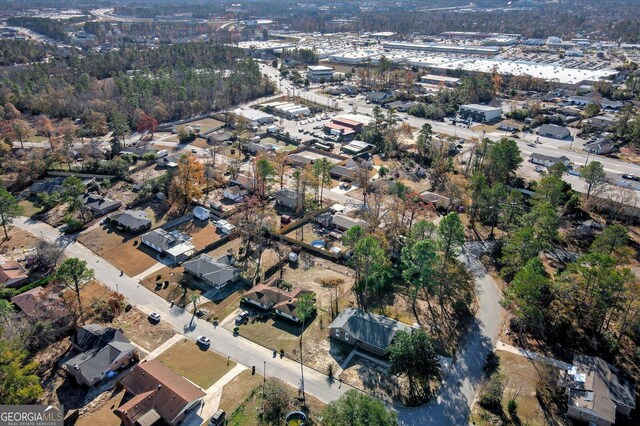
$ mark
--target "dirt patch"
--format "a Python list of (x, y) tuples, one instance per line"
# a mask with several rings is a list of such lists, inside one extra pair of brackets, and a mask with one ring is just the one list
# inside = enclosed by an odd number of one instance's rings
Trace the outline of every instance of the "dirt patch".
[(19, 200), (18, 204), (22, 207), (23, 207), (24, 211), (23, 215), (29, 217), (31, 217), (41, 212), (41, 207), (36, 206), (35, 201), (34, 199), (30, 198), (27, 199)]
[(207, 389), (237, 365), (236, 363), (210, 350), (202, 350), (192, 341), (185, 338), (172, 346), (156, 358), (180, 375), (182, 375), (204, 389)]
[(82, 234), (77, 240), (115, 267), (121, 270), (126, 274), (131, 277), (135, 276), (145, 271), (157, 263), (156, 257), (157, 253), (141, 244), (139, 238), (122, 232), (109, 224), (95, 228)]
[(222, 234), (218, 232), (217, 228), (209, 221), (203, 221), (194, 218), (194, 219), (179, 226), (171, 229), (179, 230), (179, 231), (191, 236), (191, 242), (198, 251), (219, 240), (222, 238)]
[[(566, 424), (562, 412), (550, 411), (552, 406), (542, 406), (537, 397), (536, 387), (541, 369), (541, 365), (518, 355), (503, 351), (495, 351), (500, 358), (500, 373), (505, 377), (505, 389), (502, 400), (504, 416), (507, 416), (507, 405), (510, 399), (516, 399), (518, 417), (526, 421), (528, 425)], [(485, 410), (476, 403), (471, 414), (471, 419), (475, 425), (493, 425), (499, 417)]]
[(0, 254), (9, 259), (15, 260), (22, 257), (33, 249), (39, 239), (33, 235), (26, 231), (13, 227), (9, 227), (9, 239), (4, 241), (4, 233), (0, 230), (1, 235), (0, 240)]
[[(249, 395), (234, 412), (228, 415), (228, 424), (235, 426), (251, 426), (264, 424), (258, 417), (262, 404), (261, 389), (261, 385), (259, 384), (250, 391)], [(308, 411), (307, 412), (310, 424), (317, 424), (320, 415), (326, 404), (307, 394), (305, 400)], [(303, 404), (297, 399), (298, 393), (296, 389), (277, 379), (269, 379), (277, 381), (287, 389), (290, 397), (290, 402), (287, 412), (301, 410)]]
[(118, 426), (122, 423), (120, 419), (113, 411), (121, 405), (125, 396), (126, 391), (123, 389), (105, 393), (99, 398), (92, 402), (92, 404), (85, 409), (75, 424), (77, 426), (94, 426), (98, 425), (103, 426)]
[(153, 351), (166, 341), (170, 339), (174, 334), (173, 328), (165, 322), (161, 322), (157, 324), (150, 323), (146, 314), (134, 308), (127, 312), (123, 313), (114, 320), (111, 325), (114, 327), (122, 329), (128, 338), (149, 352)]
[[(163, 267), (162, 269), (144, 278), (142, 281), (143, 286), (152, 291), (169, 302), (173, 302), (180, 306), (184, 306), (189, 303), (191, 297), (194, 293), (200, 296), (205, 293), (203, 290), (194, 285), (193, 281), (190, 275), (185, 275), (183, 267)], [(182, 282), (186, 283), (186, 293), (185, 289), (181, 284)]]
[(262, 383), (263, 379), (260, 375), (252, 375), (250, 370), (244, 370), (238, 375), (223, 387), (220, 401), (219, 408), (223, 410), (228, 414), (232, 413), (241, 405), (243, 401), (247, 399), (255, 387)]
[(235, 311), (239, 306), (242, 296), (246, 290), (241, 288), (220, 301), (209, 301), (201, 304), (197, 307), (207, 312), (204, 319), (211, 322), (216, 316), (221, 321)]

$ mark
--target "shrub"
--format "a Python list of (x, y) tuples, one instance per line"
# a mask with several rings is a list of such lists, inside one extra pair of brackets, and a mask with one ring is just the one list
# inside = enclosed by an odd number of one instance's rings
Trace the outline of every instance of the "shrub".
[(508, 401), (507, 408), (509, 413), (511, 417), (513, 417), (517, 416), (517, 403), (515, 399), (511, 399)]
[(234, 326), (233, 332), (234, 334), (238, 334), (239, 332), (239, 328), (237, 325), (235, 328)]
[(82, 221), (73, 218), (69, 216), (68, 215), (65, 219), (66, 228), (65, 229), (65, 233), (70, 234), (70, 233), (74, 233), (80, 231), (83, 227), (84, 225)]
[(487, 376), (491, 376), (495, 372), (498, 370), (500, 362), (500, 358), (494, 351), (490, 351), (487, 355), (483, 368), (483, 370)]
[(482, 407), (490, 411), (501, 411), (502, 398), (504, 389), (503, 376), (498, 373), (494, 373), (483, 387), (480, 394), (479, 403)]

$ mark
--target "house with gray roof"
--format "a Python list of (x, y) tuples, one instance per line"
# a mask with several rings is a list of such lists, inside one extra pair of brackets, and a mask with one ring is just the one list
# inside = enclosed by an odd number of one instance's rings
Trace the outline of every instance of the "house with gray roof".
[(122, 202), (108, 199), (99, 195), (87, 193), (82, 196), (82, 201), (85, 207), (91, 211), (95, 216), (100, 216), (118, 209), (122, 206)]
[(331, 225), (338, 229), (342, 231), (347, 231), (352, 227), (358, 225), (365, 229), (369, 224), (364, 220), (350, 217), (345, 214), (337, 213), (331, 216)]
[(65, 177), (53, 177), (51, 178), (47, 178), (33, 183), (30, 187), (30, 192), (37, 195), (37, 194), (44, 193), (51, 194), (55, 192), (61, 192), (63, 188)]
[(567, 389), (568, 402), (566, 415), (570, 418), (599, 426), (607, 426), (615, 424), (617, 415), (629, 417), (631, 412), (635, 408), (636, 394), (634, 381), (619, 372), (617, 368), (597, 357), (579, 355), (574, 357), (574, 361), (571, 367), (562, 374), (561, 381)]
[(537, 153), (532, 153), (530, 156), (529, 161), (534, 164), (541, 165), (546, 167), (550, 167), (557, 163), (561, 163), (566, 166), (570, 166), (570, 159), (565, 156), (555, 157)]
[(125, 210), (125, 211), (112, 215), (108, 220), (119, 229), (120, 229), (130, 233), (137, 233), (151, 228), (152, 223), (145, 211), (141, 210)]
[(298, 205), (298, 195), (295, 191), (285, 188), (283, 188), (275, 193), (275, 201), (276, 205), (281, 206), (291, 209), (295, 209)]
[(335, 339), (379, 356), (385, 356), (387, 349), (391, 344), (396, 334), (400, 331), (411, 332), (413, 328), (407, 325), (382, 315), (374, 314), (355, 308), (347, 308), (338, 315), (329, 326), (330, 336)]
[(538, 129), (537, 134), (540, 136), (548, 137), (561, 140), (570, 137), (570, 132), (566, 127), (553, 124), (542, 124)]
[(191, 242), (191, 237), (178, 231), (167, 231), (161, 228), (157, 228), (141, 236), (142, 243), (156, 251), (167, 256), (167, 257), (175, 262), (180, 262), (185, 260), (192, 256), (195, 251), (195, 247)]
[(79, 385), (93, 386), (102, 380), (113, 375), (120, 369), (125, 367), (135, 361), (138, 357), (137, 350), (125, 336), (122, 330), (95, 324), (89, 324), (79, 328), (72, 340), (73, 348), (80, 353), (65, 362), (64, 367), (69, 374), (75, 378)]
[(240, 271), (232, 266), (233, 262), (233, 258), (227, 255), (217, 259), (205, 254), (201, 254), (183, 264), (185, 271), (197, 278), (216, 288), (220, 288), (239, 279), (240, 275)]

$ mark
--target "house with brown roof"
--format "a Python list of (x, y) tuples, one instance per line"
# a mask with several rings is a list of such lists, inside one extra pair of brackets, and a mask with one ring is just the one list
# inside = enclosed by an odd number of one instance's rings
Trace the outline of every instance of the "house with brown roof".
[(617, 368), (597, 357), (579, 355), (574, 357), (573, 365), (563, 374), (561, 380), (567, 389), (568, 401), (567, 416), (578, 421), (587, 422), (591, 425), (608, 426), (615, 424), (617, 415), (628, 416), (635, 407), (636, 394), (635, 389), (635, 382), (619, 372)]
[(33, 321), (48, 321), (52, 323), (56, 331), (67, 329), (72, 325), (72, 313), (69, 309), (62, 301), (62, 293), (56, 289), (46, 289), (40, 286), (14, 296), (10, 301), (24, 313), (26, 317)]
[(291, 292), (285, 290), (276, 286), (281, 280), (274, 280), (269, 283), (257, 285), (243, 295), (242, 302), (265, 311), (273, 311), (274, 314), (285, 319), (298, 323), (301, 321), (298, 315), (298, 303), (301, 296), (305, 294), (310, 294), (316, 296), (313, 292), (301, 289)]
[(158, 359), (154, 360), (140, 363), (135, 367), (122, 379), (121, 383), (130, 399), (115, 410), (125, 426), (149, 426), (160, 423), (175, 426), (184, 419), (188, 411), (200, 404), (206, 394), (199, 388), (161, 363)]
[(25, 283), (30, 277), (25, 273), (17, 261), (8, 261), (0, 265), (0, 285), (7, 287), (18, 287)]

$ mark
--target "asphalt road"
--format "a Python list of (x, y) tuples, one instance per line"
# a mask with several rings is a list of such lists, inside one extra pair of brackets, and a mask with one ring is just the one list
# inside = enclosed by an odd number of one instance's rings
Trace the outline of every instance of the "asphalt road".
[[(153, 311), (160, 313), (163, 322), (171, 324), (176, 332), (194, 340), (201, 334), (211, 338), (211, 349), (247, 367), (256, 366), (257, 372), (261, 373), (266, 362), (266, 376), (276, 377), (297, 388), (300, 388), (300, 365), (287, 358), (273, 357), (273, 351), (252, 342), (240, 336), (235, 336), (229, 331), (221, 327), (214, 327), (211, 323), (195, 318), (188, 312), (175, 306), (171, 307), (169, 303), (126, 275), (120, 276), (120, 271), (81, 244), (60, 234), (58, 230), (44, 223), (25, 218), (15, 219), (14, 225), (48, 241), (57, 243), (65, 247), (65, 255), (87, 261), (89, 267), (94, 270), (96, 279), (111, 289), (124, 295), (128, 301), (146, 313)], [(314, 370), (305, 367), (305, 391), (326, 403), (333, 401), (352, 388), (345, 384), (341, 384)]]

